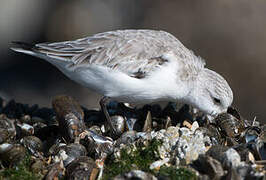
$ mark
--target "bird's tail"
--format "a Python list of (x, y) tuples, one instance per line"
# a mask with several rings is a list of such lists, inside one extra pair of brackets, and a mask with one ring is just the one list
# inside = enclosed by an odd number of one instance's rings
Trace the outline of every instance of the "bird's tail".
[(21, 42), (13, 42), (11, 43), (15, 46), (10, 48), (10, 49), (14, 51), (19, 52), (37, 57), (45, 60), (53, 64), (54, 65), (69, 63), (71, 63), (72, 62), (67, 59), (67, 56), (63, 57), (59, 56), (63, 54), (59, 54), (56, 52), (57, 51), (52, 49), (49, 54), (46, 52), (50, 50), (49, 48), (49, 44), (44, 43), (42, 44), (33, 44)]
[(36, 46), (33, 44), (22, 42), (12, 42), (13, 45), (14, 43), (14, 47), (9, 48), (14, 51), (23, 53), (31, 55), (36, 56)]

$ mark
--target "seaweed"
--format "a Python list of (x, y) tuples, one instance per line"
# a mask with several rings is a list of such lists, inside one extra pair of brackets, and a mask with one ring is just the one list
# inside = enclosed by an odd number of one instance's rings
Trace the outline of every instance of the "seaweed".
[(30, 155), (28, 153), (23, 160), (18, 164), (12, 167), (7, 168), (0, 170), (0, 180), (8, 179), (11, 180), (37, 180), (41, 178), (41, 176), (30, 171), (31, 159)]
[(170, 167), (162, 166), (159, 171), (149, 169), (150, 164), (154, 162), (155, 161), (160, 160), (158, 149), (159, 146), (163, 144), (160, 140), (153, 139), (145, 146), (146, 145), (141, 145), (137, 146), (135, 150), (128, 153), (127, 149), (122, 149), (120, 159), (119, 159), (115, 161), (111, 158), (108, 158), (105, 163), (105, 167), (104, 172), (103, 179), (110, 179), (120, 174), (126, 173), (132, 170), (142, 170), (142, 171), (150, 173), (158, 177), (167, 177), (170, 179), (184, 180), (185, 179), (193, 180), (196, 179), (196, 175), (193, 172), (186, 168), (178, 168), (171, 166)]

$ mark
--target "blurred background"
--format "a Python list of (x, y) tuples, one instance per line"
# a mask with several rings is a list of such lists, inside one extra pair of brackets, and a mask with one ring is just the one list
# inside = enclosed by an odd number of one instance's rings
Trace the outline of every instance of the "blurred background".
[(13, 98), (19, 102), (44, 106), (50, 106), (52, 97), (61, 94), (73, 95), (82, 105), (89, 107), (98, 107), (99, 96), (73, 82), (66, 77), (53, 66), (43, 60), (22, 54), (16, 53), (9, 50), (11, 41), (23, 41), (31, 43), (55, 41), (72, 40), (97, 33), (111, 30), (132, 28), (137, 29), (155, 29), (168, 31), (178, 38), (183, 44), (207, 61), (207, 66), (223, 75), (228, 81), (234, 92), (234, 105), (246, 119), (252, 119), (256, 116), (259, 121), (266, 122), (266, 111), (265, 107), (266, 89), (266, 1), (256, 0), (206, 0), (202, 1), (188, 0), (184, 1), (178, 0), (174, 1), (170, 0), (89, 0), (71, 1), (41, 0), (0, 0), (0, 96), (8, 100)]

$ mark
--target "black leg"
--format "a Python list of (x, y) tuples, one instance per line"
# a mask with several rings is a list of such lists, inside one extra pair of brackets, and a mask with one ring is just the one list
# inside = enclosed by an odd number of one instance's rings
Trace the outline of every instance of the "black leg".
[(116, 131), (112, 123), (111, 124), (111, 119), (106, 107), (106, 104), (109, 102), (110, 98), (105, 96), (100, 100), (101, 111), (102, 110), (104, 114), (108, 124), (110, 128), (112, 133), (115, 135), (116, 135)]

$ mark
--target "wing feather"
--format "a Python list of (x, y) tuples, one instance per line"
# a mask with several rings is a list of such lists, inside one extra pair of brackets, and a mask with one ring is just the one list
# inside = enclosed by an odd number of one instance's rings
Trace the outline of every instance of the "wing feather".
[(172, 52), (176, 55), (178, 60), (183, 62), (184, 68), (184, 75), (186, 71), (191, 71), (190, 75), (184, 76), (184, 80), (190, 79), (197, 75), (205, 66), (205, 61), (199, 57), (195, 56), (193, 52), (187, 49), (182, 43), (169, 33), (163, 31), (147, 30), (120, 30), (116, 31), (113, 31), (97, 34), (91, 37), (84, 38), (73, 41), (69, 41), (53, 43), (45, 43), (37, 44), (36, 47), (37, 51), (50, 57), (60, 60), (64, 59), (72, 63), (71, 67), (74, 68), (84, 67), (84, 65), (97, 64), (121, 71), (133, 77), (140, 78), (145, 78), (149, 73), (158, 69), (168, 62), (166, 58), (162, 58), (165, 53)]

